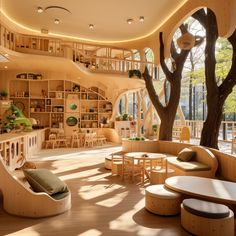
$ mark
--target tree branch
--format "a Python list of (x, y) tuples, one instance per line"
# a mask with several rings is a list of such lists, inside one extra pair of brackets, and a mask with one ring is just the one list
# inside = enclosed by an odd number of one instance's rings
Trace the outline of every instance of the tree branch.
[(199, 21), (201, 25), (205, 28), (206, 28), (206, 14), (204, 10), (205, 9), (201, 9), (199, 10), (192, 15), (193, 18)]
[(228, 38), (228, 41), (232, 44), (233, 50), (232, 60), (232, 64), (228, 74), (225, 79), (219, 87), (220, 94), (221, 94), (223, 99), (226, 99), (229, 94), (231, 93), (233, 88), (236, 84), (236, 30), (235, 30), (232, 35)]
[(145, 71), (144, 69), (143, 77), (145, 81), (146, 86), (149, 96), (150, 100), (151, 98), (152, 103), (156, 109), (159, 115), (159, 112), (163, 113), (164, 107), (161, 103), (159, 97), (156, 92), (153, 85), (152, 78), (149, 74), (149, 72), (147, 66), (145, 66)]
[(166, 79), (171, 83), (173, 79), (173, 75), (169, 70), (165, 62), (164, 49), (163, 34), (163, 32), (161, 32), (159, 33), (160, 49), (160, 62), (162, 69), (166, 76)]

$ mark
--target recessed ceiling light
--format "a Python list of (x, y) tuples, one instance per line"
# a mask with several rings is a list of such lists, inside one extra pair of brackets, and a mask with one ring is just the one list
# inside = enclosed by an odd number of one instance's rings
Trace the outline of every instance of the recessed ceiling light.
[(8, 66), (4, 66), (5, 69), (8, 69)]
[(94, 29), (94, 25), (93, 24), (89, 24), (89, 29)]
[(55, 24), (59, 24), (60, 22), (60, 20), (59, 19), (55, 19), (54, 22)]
[(128, 20), (127, 18), (127, 23), (130, 24), (132, 24), (133, 20), (134, 19), (130, 18)]
[(6, 53), (3, 55), (6, 57), (10, 56)]
[(140, 16), (139, 19), (139, 20), (142, 24), (144, 21), (144, 16)]
[(44, 11), (42, 7), (38, 7), (37, 10), (38, 13), (42, 13)]

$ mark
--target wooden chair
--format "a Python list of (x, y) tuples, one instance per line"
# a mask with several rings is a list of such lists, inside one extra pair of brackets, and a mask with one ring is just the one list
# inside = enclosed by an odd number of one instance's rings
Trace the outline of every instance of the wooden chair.
[(95, 143), (96, 144), (97, 144), (96, 133), (86, 133), (84, 139), (84, 147), (93, 147)]
[(53, 150), (56, 146), (57, 148), (57, 138), (55, 133), (51, 133), (49, 136), (49, 140), (44, 141), (46, 142), (45, 149), (46, 147), (46, 149), (50, 147), (50, 145)]
[(101, 144), (100, 145), (106, 144), (107, 140), (106, 142), (106, 137), (104, 135), (100, 135), (96, 137), (97, 141), (97, 145)]
[(122, 173), (122, 162), (124, 153), (122, 151), (120, 152), (116, 152), (111, 154), (111, 174), (114, 175), (121, 175)]
[(79, 133), (78, 135), (77, 131), (73, 131), (71, 138), (71, 148), (73, 148), (75, 146), (80, 147), (81, 145), (80, 146), (81, 143)]
[[(134, 182), (136, 177), (138, 176), (142, 177), (144, 175), (143, 172), (144, 171), (143, 166), (139, 161), (135, 160), (135, 158), (131, 157), (127, 157), (124, 155), (123, 154), (122, 163), (122, 180), (125, 180), (125, 177), (128, 177), (133, 182)], [(143, 183), (143, 180), (142, 181)]]

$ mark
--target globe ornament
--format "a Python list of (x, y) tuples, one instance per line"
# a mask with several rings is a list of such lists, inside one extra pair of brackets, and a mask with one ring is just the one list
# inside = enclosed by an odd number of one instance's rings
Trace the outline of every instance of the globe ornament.
[(180, 49), (185, 50), (189, 50), (194, 47), (195, 43), (195, 36), (193, 36), (193, 35), (189, 33), (186, 33), (184, 34), (180, 37), (177, 39), (177, 45), (178, 45)]

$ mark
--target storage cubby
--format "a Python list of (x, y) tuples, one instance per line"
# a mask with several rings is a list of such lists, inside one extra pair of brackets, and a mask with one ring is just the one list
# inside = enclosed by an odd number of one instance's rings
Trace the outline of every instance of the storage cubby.
[(69, 80), (32, 80), (19, 78), (19, 79), (10, 81), (9, 91), (10, 93), (10, 98), (24, 113), (26, 117), (31, 117), (36, 119), (40, 125), (52, 128), (64, 128), (67, 135), (68, 135), (74, 130), (81, 128), (85, 128), (87, 129), (100, 127), (100, 124), (103, 124), (111, 118), (112, 112), (112, 104), (105, 99), (105, 92), (96, 87), (86, 88)]

